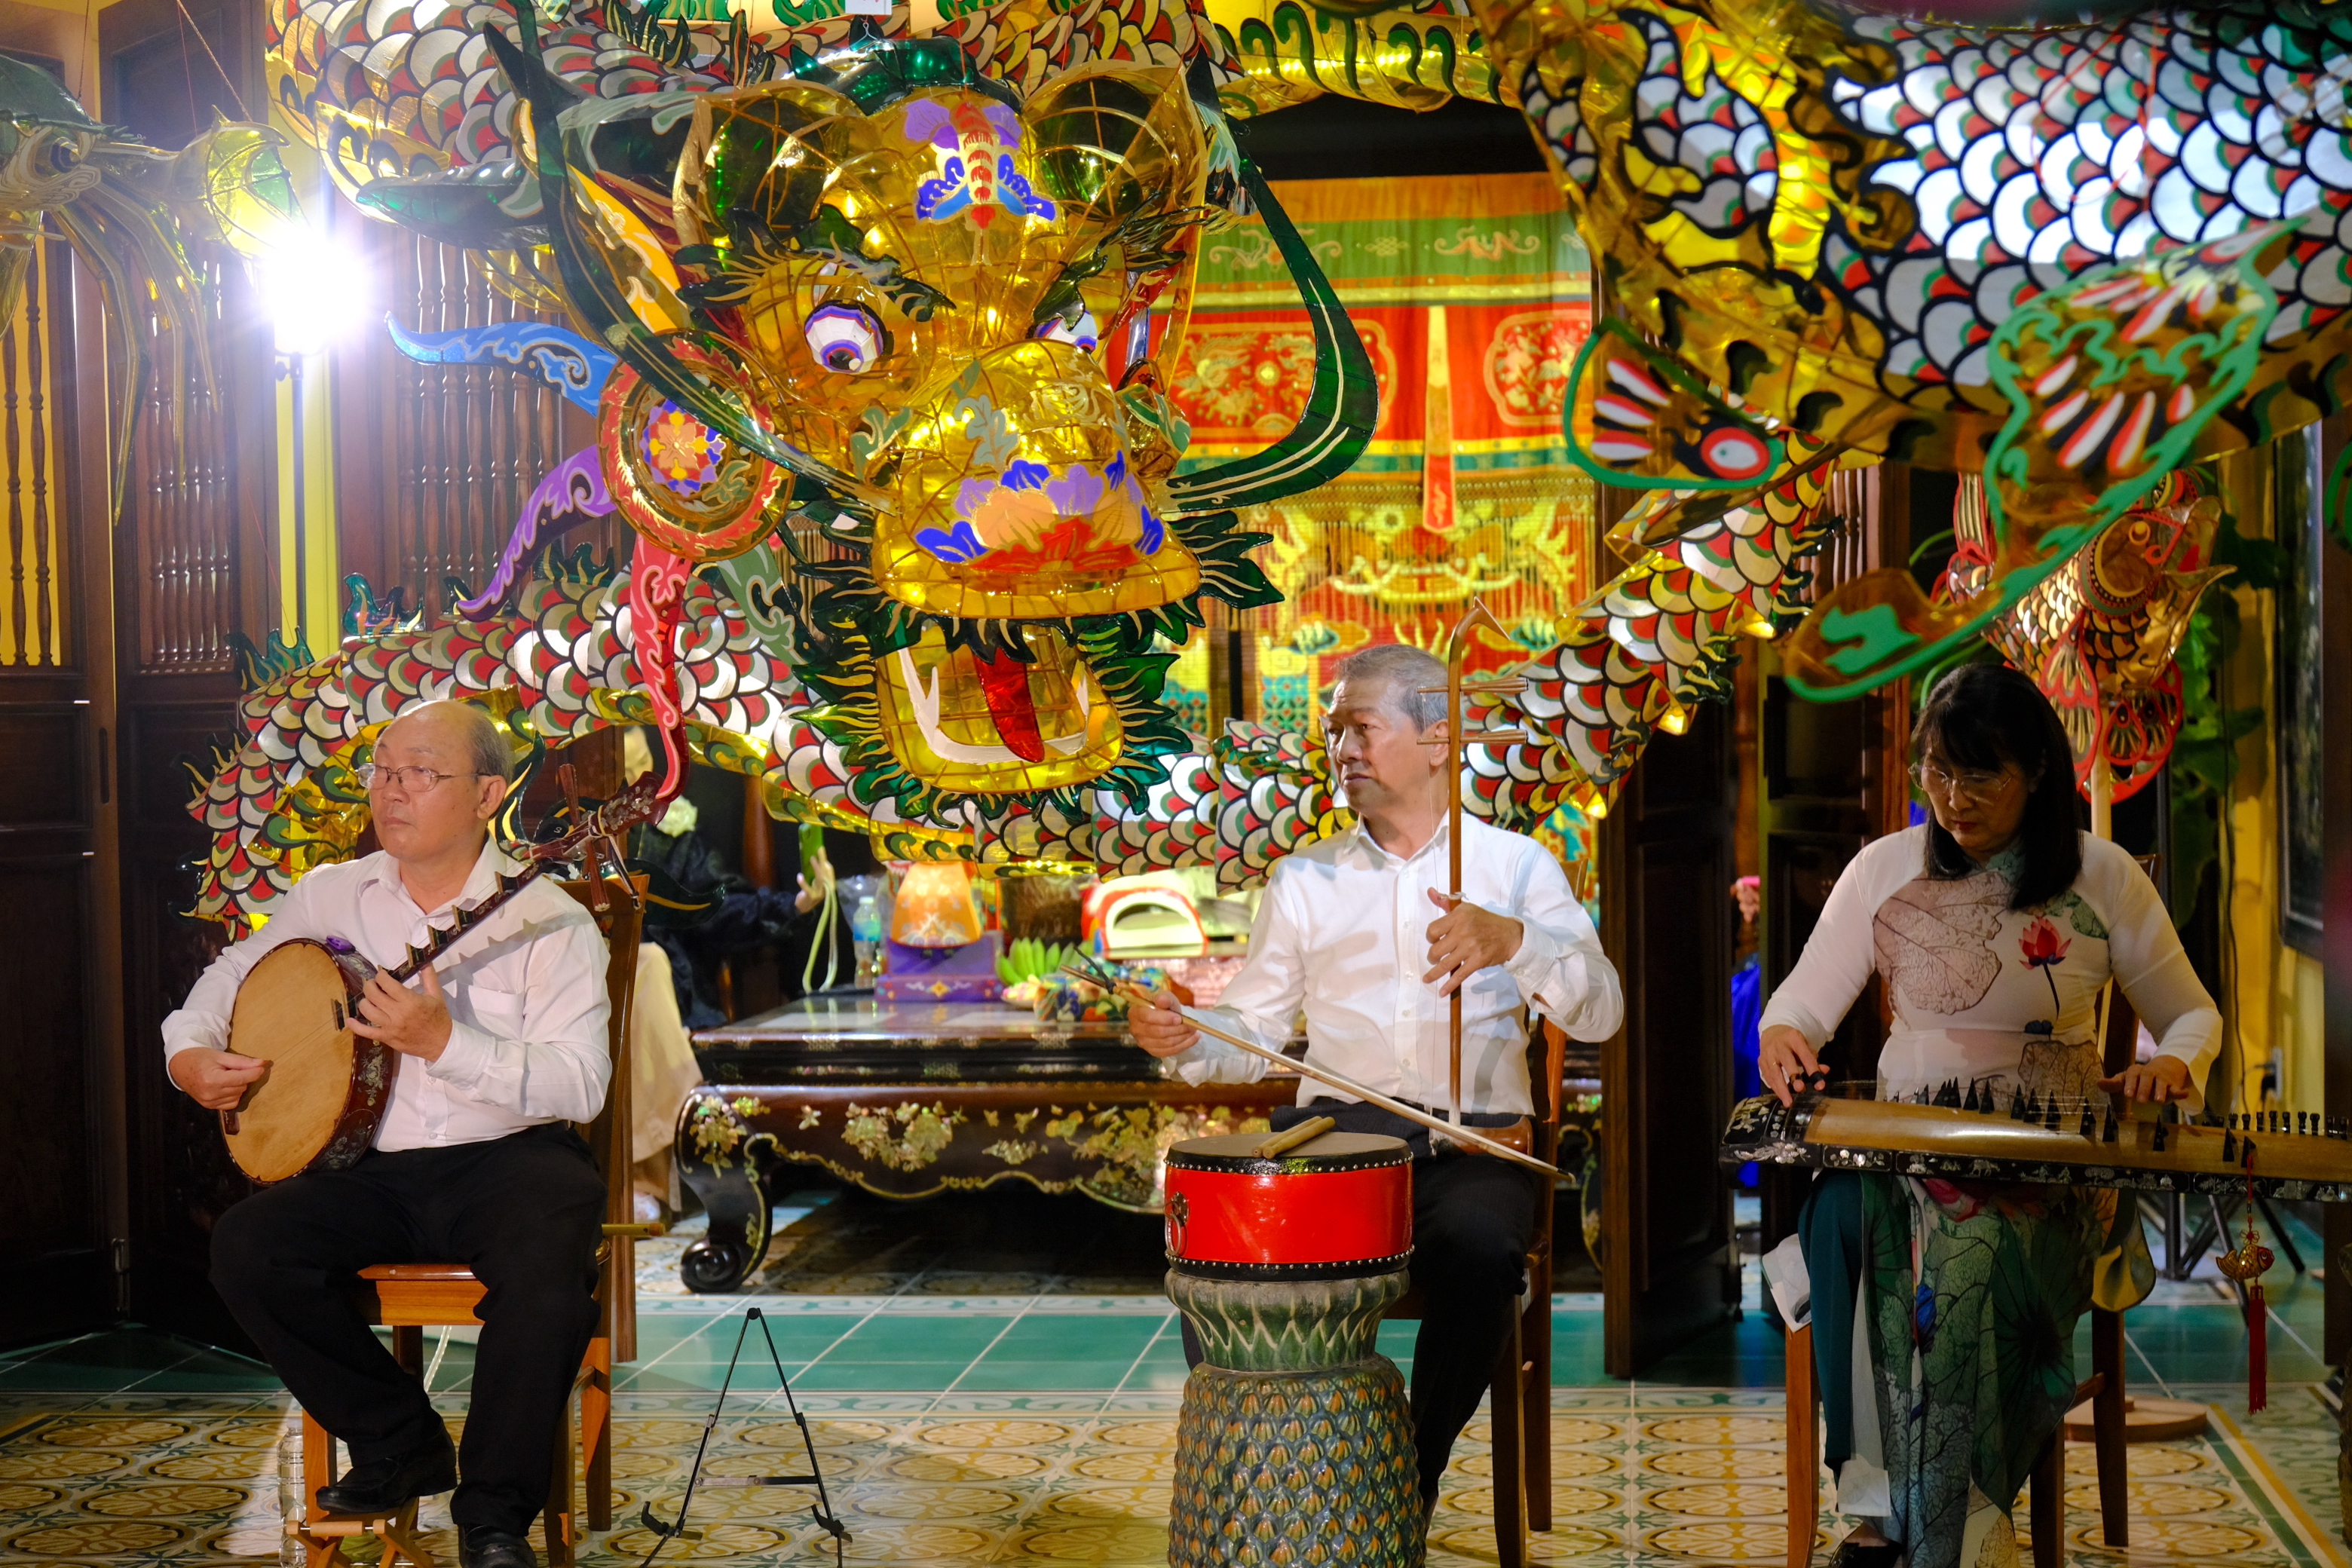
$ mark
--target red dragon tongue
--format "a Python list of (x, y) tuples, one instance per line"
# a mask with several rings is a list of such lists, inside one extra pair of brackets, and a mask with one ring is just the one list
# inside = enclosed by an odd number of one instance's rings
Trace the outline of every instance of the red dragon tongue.
[(975, 662), (992, 719), (1003, 742), (1018, 758), (1033, 763), (1045, 760), (1046, 752), (1028, 681), (1029, 665), (1001, 652), (992, 657), (975, 654)]

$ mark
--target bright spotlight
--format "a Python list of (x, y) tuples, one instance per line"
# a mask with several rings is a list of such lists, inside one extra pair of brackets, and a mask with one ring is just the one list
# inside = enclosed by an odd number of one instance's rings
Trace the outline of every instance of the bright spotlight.
[(274, 320), (276, 349), (283, 355), (300, 356), (320, 353), (361, 321), (368, 310), (365, 270), (358, 256), (331, 235), (308, 225), (299, 225), (262, 258), (259, 269), (264, 298)]

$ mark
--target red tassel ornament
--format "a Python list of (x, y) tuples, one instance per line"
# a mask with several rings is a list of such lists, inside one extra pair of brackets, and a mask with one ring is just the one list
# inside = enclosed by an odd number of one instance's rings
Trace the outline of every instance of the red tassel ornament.
[(2217, 1266), (2225, 1276), (2243, 1287), (2249, 1341), (2248, 1413), (2263, 1411), (2267, 1405), (2267, 1304), (2261, 1279), (2274, 1261), (2272, 1250), (2261, 1246), (2253, 1217), (2257, 1210), (2252, 1183), (2253, 1146), (2250, 1141), (2245, 1147), (2244, 1160), (2249, 1186), (2242, 1212), (2246, 1222), (2242, 1246), (2219, 1257)]

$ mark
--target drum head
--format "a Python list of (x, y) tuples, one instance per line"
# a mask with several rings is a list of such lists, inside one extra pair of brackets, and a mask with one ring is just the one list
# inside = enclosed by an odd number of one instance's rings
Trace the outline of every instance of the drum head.
[(1410, 1149), (1404, 1142), (1391, 1136), (1331, 1131), (1286, 1150), (1266, 1162), (1255, 1152), (1272, 1134), (1265, 1131), (1233, 1134), (1180, 1142), (1170, 1148), (1169, 1164), (1194, 1170), (1234, 1169), (1276, 1163), (1288, 1169), (1347, 1170), (1410, 1163)]
[(233, 1158), (247, 1175), (264, 1183), (284, 1180), (301, 1172), (321, 1152), (335, 1132), (352, 1095), (356, 1039), (346, 1026), (345, 1005), (348, 994), (341, 969), (320, 943), (299, 941), (284, 944), (263, 957), (248, 973), (237, 994), (232, 1016), (228, 1049), (271, 1064), (237, 1110), (238, 1131), (226, 1138)]

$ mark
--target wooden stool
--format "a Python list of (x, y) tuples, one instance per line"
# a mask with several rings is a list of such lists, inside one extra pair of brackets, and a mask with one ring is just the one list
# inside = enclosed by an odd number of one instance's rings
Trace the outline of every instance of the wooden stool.
[(301, 1540), (311, 1561), (324, 1557), (340, 1562), (342, 1543), (352, 1537), (372, 1532), (385, 1543), (378, 1568), (396, 1568), (404, 1563), (414, 1568), (436, 1568), (436, 1560), (419, 1540), (416, 1526), (419, 1501), (412, 1500), (390, 1514), (322, 1518), (312, 1521), (287, 1521), (288, 1531)]

